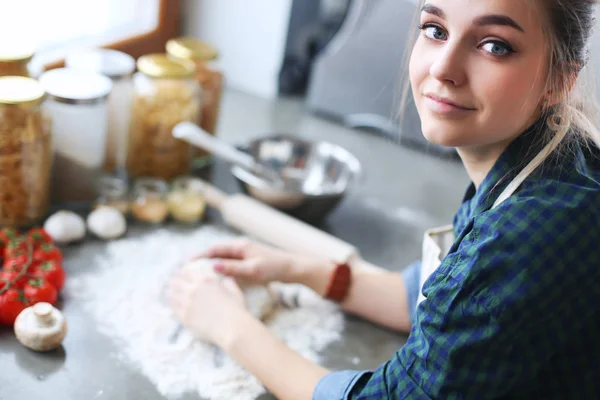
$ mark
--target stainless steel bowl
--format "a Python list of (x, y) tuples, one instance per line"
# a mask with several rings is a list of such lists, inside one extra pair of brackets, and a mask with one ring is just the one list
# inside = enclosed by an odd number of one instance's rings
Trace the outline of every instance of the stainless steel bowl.
[(238, 166), (232, 166), (231, 171), (245, 193), (295, 217), (308, 222), (318, 222), (335, 208), (362, 175), (361, 164), (355, 156), (341, 146), (322, 141), (313, 142), (288, 135), (274, 135), (255, 140), (249, 143), (248, 147), (240, 149), (253, 156), (256, 160), (277, 170), (283, 178), (284, 184), (282, 188), (274, 188), (261, 178)]

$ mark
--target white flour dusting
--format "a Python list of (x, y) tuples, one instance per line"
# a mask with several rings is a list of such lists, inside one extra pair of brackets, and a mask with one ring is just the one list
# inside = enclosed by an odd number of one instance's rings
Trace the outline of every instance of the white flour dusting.
[[(139, 369), (157, 388), (164, 397), (175, 398), (187, 392), (197, 392), (203, 399), (227, 399), (252, 400), (266, 392), (261, 383), (229, 357), (213, 346), (196, 339), (189, 331), (181, 330), (174, 341), (170, 339), (179, 326), (164, 298), (165, 284), (175, 269), (191, 257), (214, 243), (233, 238), (232, 234), (211, 226), (205, 226), (191, 233), (182, 234), (161, 230), (143, 236), (131, 237), (108, 243), (105, 254), (97, 260), (93, 273), (68, 279), (66, 288), (68, 295), (78, 299), (93, 317), (100, 331), (114, 340), (120, 349), (117, 357)], [(332, 342), (340, 339), (343, 326), (343, 316), (338, 307), (332, 303), (324, 300), (303, 286), (276, 284), (286, 305), (297, 304), (292, 308), (282, 307), (267, 323), (269, 329), (295, 350), (315, 362), (320, 362), (319, 353)]]

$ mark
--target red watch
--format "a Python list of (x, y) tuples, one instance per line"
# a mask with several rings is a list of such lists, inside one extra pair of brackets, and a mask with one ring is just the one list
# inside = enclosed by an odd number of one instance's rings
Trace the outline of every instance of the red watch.
[(349, 290), (351, 282), (351, 269), (348, 263), (344, 263), (342, 264), (337, 264), (335, 269), (331, 277), (324, 297), (329, 300), (337, 302), (341, 302), (347, 297)]

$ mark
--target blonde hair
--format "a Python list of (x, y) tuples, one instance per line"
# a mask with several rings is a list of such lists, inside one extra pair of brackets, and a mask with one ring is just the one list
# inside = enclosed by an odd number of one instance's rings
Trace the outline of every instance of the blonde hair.
[[(521, 173), (529, 175), (563, 145), (572, 134), (587, 146), (596, 146), (600, 149), (600, 132), (596, 118), (600, 117), (600, 108), (597, 103), (593, 76), (588, 64), (588, 43), (595, 24), (595, 10), (598, 0), (532, 0), (536, 9), (545, 15), (544, 31), (549, 40), (548, 73), (546, 83), (546, 90), (554, 95), (554, 99), (561, 99), (552, 106), (544, 105), (541, 117), (546, 119), (546, 124), (540, 124), (538, 135), (546, 144), (542, 150)], [(412, 36), (405, 55), (405, 66), (409, 61), (411, 52), (417, 37), (417, 27), (421, 8), (426, 0), (419, 0), (416, 15), (412, 25)], [(404, 82), (401, 95), (400, 116), (405, 113), (409, 98), (410, 83), (408, 77)]]

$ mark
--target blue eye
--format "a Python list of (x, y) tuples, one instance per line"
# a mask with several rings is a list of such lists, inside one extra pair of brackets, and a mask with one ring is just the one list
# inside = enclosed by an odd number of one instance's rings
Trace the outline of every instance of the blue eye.
[(420, 29), (424, 31), (424, 35), (428, 38), (434, 40), (445, 40), (447, 39), (447, 35), (445, 31), (438, 26), (437, 25), (427, 24), (429, 25), (424, 25), (420, 26)]
[(484, 50), (493, 55), (499, 56), (503, 56), (513, 52), (513, 49), (509, 46), (508, 45), (501, 42), (493, 41), (491, 41), (486, 43), (481, 46)]

